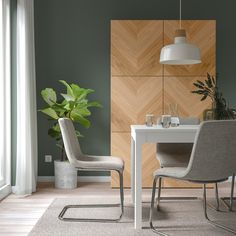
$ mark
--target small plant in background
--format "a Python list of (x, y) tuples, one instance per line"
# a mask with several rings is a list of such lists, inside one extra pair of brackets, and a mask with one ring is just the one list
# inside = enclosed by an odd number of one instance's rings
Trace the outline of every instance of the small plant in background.
[(201, 101), (203, 101), (209, 97), (212, 101), (213, 117), (213, 119), (219, 120), (228, 119), (235, 119), (235, 111), (232, 109), (230, 109), (222, 93), (217, 86), (215, 77), (207, 73), (207, 79), (203, 82), (199, 80), (198, 80), (192, 84), (198, 89), (190, 92), (201, 95)]
[[(48, 135), (56, 140), (57, 144), (56, 145), (61, 148), (61, 161), (65, 161), (66, 158), (64, 154), (64, 145), (63, 145), (61, 133), (58, 121), (59, 118), (70, 118), (73, 122), (78, 123), (84, 127), (89, 128), (91, 124), (88, 118), (91, 114), (89, 108), (94, 107), (102, 107), (100, 103), (96, 101), (89, 102), (87, 96), (95, 91), (95, 90), (82, 88), (78, 85), (73, 83), (69, 85), (66, 81), (62, 80), (58, 81), (63, 84), (66, 88), (66, 93), (61, 93), (61, 99), (58, 99), (56, 92), (51, 88), (46, 88), (41, 91), (42, 97), (47, 104), (47, 108), (40, 109), (40, 111), (48, 116), (50, 120), (54, 121), (52, 127), (48, 131)], [(77, 129), (76, 132), (77, 137), (82, 137), (82, 134)]]

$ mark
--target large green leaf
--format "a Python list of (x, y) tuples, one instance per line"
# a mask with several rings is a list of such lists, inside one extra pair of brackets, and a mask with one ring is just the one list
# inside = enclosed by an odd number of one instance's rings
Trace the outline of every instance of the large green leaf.
[[(63, 107), (65, 106), (61, 106), (54, 104), (51, 108), (58, 114), (62, 114), (66, 112), (67, 110)], [(61, 115), (60, 116), (61, 118)]]
[(74, 84), (71, 84), (71, 86), (74, 96), (78, 98), (80, 96), (83, 89), (81, 89), (78, 85)]
[(56, 112), (56, 111), (51, 108), (47, 108), (40, 110), (40, 111), (54, 119), (56, 119), (56, 120), (60, 118), (58, 116)]
[(64, 107), (67, 111), (68, 112), (71, 110), (70, 107), (69, 101)]
[(92, 115), (90, 114), (92, 113), (88, 110), (87, 106), (83, 106), (77, 105), (78, 106), (74, 109), (76, 112), (77, 113), (84, 117)]
[(74, 97), (73, 91), (69, 84), (65, 81), (63, 80), (59, 80), (59, 82), (66, 86), (67, 90), (67, 94), (73, 97)]
[(65, 99), (67, 101), (75, 101), (75, 98), (72, 96), (68, 94), (62, 94), (61, 92), (61, 94)]
[(96, 107), (101, 108), (102, 106), (99, 102), (95, 101), (91, 102), (90, 101), (87, 105), (87, 107)]
[(70, 118), (71, 120), (79, 123), (84, 126), (84, 127), (89, 128), (90, 126), (91, 125), (89, 120), (85, 118), (79, 113), (77, 109), (73, 109), (70, 114)]
[(47, 88), (43, 90), (42, 89), (41, 94), (45, 102), (50, 106), (52, 106), (55, 102), (56, 104), (57, 99), (56, 92), (51, 88)]
[(88, 96), (87, 95), (94, 92), (94, 90), (90, 89), (85, 89), (81, 88), (81, 93), (80, 94), (76, 99), (79, 101), (84, 99)]
[(74, 101), (71, 101), (67, 102), (67, 104), (63, 107), (68, 111), (66, 112), (71, 112), (73, 110), (76, 103)]
[(68, 112), (66, 108), (65, 109), (65, 104), (67, 104), (67, 102), (65, 99), (61, 104), (57, 103), (53, 104), (53, 106), (51, 107), (54, 111), (55, 109), (55, 111), (59, 117), (63, 117), (66, 115), (64, 114)]

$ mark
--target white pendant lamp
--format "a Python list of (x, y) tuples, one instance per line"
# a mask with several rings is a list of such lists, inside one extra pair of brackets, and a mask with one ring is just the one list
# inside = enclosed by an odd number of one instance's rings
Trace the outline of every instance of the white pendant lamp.
[(167, 45), (162, 48), (160, 56), (160, 64), (179, 65), (185, 65), (196, 64), (201, 63), (200, 50), (196, 45), (188, 43), (186, 39), (186, 32), (181, 26), (181, 0), (180, 1), (180, 25), (179, 29), (176, 30), (175, 35), (174, 44)]

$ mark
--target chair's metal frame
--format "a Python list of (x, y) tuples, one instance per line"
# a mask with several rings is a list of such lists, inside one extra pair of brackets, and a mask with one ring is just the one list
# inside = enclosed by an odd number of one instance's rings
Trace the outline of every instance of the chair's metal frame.
[[(153, 181), (152, 194), (151, 202), (150, 215), (149, 221), (152, 231), (162, 236), (167, 236), (169, 235), (165, 233), (156, 228), (158, 227), (154, 227), (152, 220), (153, 221), (154, 204), (155, 200), (156, 184), (158, 178), (159, 178), (158, 197), (157, 202), (158, 206), (157, 209), (159, 210), (160, 199), (161, 191), (160, 193), (161, 185), (161, 179), (165, 176), (156, 176)], [(210, 220), (207, 214), (207, 210), (206, 191), (206, 184), (211, 183), (215, 183), (222, 182), (222, 180), (218, 181), (212, 182), (199, 182), (203, 184), (203, 201), (204, 215), (208, 222), (213, 225), (229, 232), (236, 234), (236, 231), (223, 225)], [(216, 187), (216, 196), (218, 200), (218, 187)]]
[[(236, 201), (236, 197), (234, 197), (234, 191), (235, 177), (235, 173), (232, 177), (231, 190), (230, 197), (225, 197), (221, 198), (221, 199), (226, 207), (230, 210), (228, 211), (233, 211), (233, 204), (235, 199)], [(229, 205), (227, 202), (229, 199)]]
[[(175, 200), (173, 201), (180, 200), (200, 200), (198, 199), (203, 200), (198, 197), (175, 197), (177, 196), (171, 197), (163, 197), (159, 196), (161, 195), (162, 186), (162, 182), (161, 178), (159, 178), (158, 197), (156, 198), (157, 206), (157, 211), (159, 210), (159, 206), (160, 200)], [(218, 189), (218, 185), (219, 184), (215, 183), (215, 193), (216, 203), (216, 207), (209, 203), (207, 203), (210, 208), (215, 210), (218, 211), (219, 211), (219, 200)]]
[[(120, 204), (92, 204), (72, 205), (67, 205), (63, 208), (58, 217), (60, 220), (70, 222), (95, 222), (112, 223), (120, 221), (123, 215), (124, 211), (124, 197), (123, 178), (123, 171), (116, 170), (112, 170), (115, 171), (119, 174), (120, 184)], [(118, 219), (108, 219), (90, 218), (74, 218), (64, 217), (65, 214), (68, 209), (75, 208), (104, 208), (108, 207), (120, 207), (121, 209), (121, 213)], [(86, 169), (88, 171), (103, 171), (100, 169)], [(78, 168), (78, 170), (86, 170), (84, 169), (82, 169)]]

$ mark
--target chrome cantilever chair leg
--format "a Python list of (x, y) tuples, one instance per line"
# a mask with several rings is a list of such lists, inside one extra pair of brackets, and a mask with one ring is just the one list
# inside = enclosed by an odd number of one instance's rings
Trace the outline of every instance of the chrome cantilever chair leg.
[(159, 181), (158, 191), (157, 206), (157, 211), (159, 211), (160, 205), (161, 190), (162, 188), (162, 179), (160, 176)]
[[(120, 204), (95, 204), (77, 205), (68, 205), (63, 208), (58, 217), (59, 219), (63, 221), (74, 222), (95, 222), (112, 223), (120, 221), (121, 217), (122, 218), (124, 211), (124, 198), (123, 179), (123, 172), (122, 172), (115, 170), (118, 172), (120, 181)], [(118, 219), (108, 219), (90, 218), (78, 218), (64, 217), (65, 214), (68, 209), (73, 208), (105, 208), (109, 207), (120, 207), (121, 209), (121, 213)]]
[(209, 219), (208, 215), (207, 214), (207, 208), (206, 193), (206, 184), (204, 184), (203, 187), (203, 201), (204, 215), (208, 222), (213, 225), (229, 232), (232, 232), (230, 233), (236, 234), (236, 231), (225, 226), (221, 224), (215, 222)]
[[(149, 223), (152, 230), (154, 232), (162, 236), (168, 236), (168, 235), (164, 233), (159, 231), (158, 229), (153, 226), (153, 221), (152, 223), (153, 215), (154, 207), (155, 197), (156, 187), (157, 177), (155, 177), (153, 181), (152, 193), (151, 204), (150, 212)], [(159, 178), (159, 182), (158, 195), (158, 200), (160, 200), (160, 195), (161, 191), (160, 184), (161, 186), (161, 181), (160, 179), (162, 178)]]
[(218, 187), (218, 183), (215, 183), (215, 190), (216, 204), (216, 211), (219, 211), (219, 198)]
[(119, 172), (117, 173), (119, 173), (120, 183), (120, 201), (121, 209), (121, 213), (120, 220), (124, 212), (124, 194), (123, 179), (123, 173)]
[[(235, 199), (236, 201), (236, 198), (234, 196), (234, 192), (235, 178), (235, 174), (233, 174), (232, 179), (231, 187), (231, 191), (230, 198), (228, 197), (221, 198), (221, 199), (226, 207), (230, 210), (228, 211), (233, 211), (233, 204)], [(229, 204), (225, 201), (229, 200), (230, 201)]]

